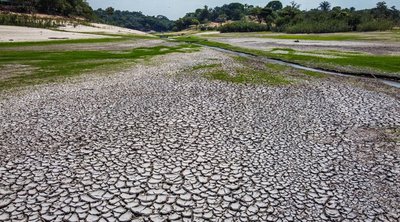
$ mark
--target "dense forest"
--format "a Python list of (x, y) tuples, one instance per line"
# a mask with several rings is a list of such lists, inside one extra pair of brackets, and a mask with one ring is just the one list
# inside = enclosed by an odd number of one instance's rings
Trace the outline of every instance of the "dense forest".
[(93, 10), (85, 0), (0, 0), (0, 9), (10, 11), (24, 13), (43, 13), (53, 15), (72, 16), (76, 16), (83, 17), (88, 19), (93, 18)]
[(213, 28), (202, 25), (210, 22), (221, 23), (228, 23), (218, 28), (222, 32), (271, 30), (271, 31), (295, 33), (313, 33), (334, 32), (357, 31), (366, 31), (387, 30), (400, 24), (400, 11), (395, 8), (395, 6), (390, 7), (384, 2), (378, 2), (375, 8), (370, 9), (358, 10), (354, 8), (342, 8), (338, 6), (333, 7), (328, 1), (321, 2), (317, 8), (306, 11), (300, 9), (300, 5), (293, 2), (289, 5), (284, 7), (280, 1), (271, 1), (264, 7), (256, 6), (238, 3), (233, 3), (225, 5), (221, 7), (210, 8), (206, 6), (188, 14), (176, 21), (176, 30), (182, 30), (194, 26), (199, 26), (205, 29)]
[(161, 15), (155, 16), (148, 16), (144, 15), (140, 12), (134, 12), (115, 10), (111, 7), (104, 10), (102, 9), (95, 10), (94, 12), (96, 16), (96, 21), (118, 26), (144, 31), (152, 31), (163, 32), (172, 30), (174, 26), (174, 22), (170, 20), (166, 17)]
[[(216, 29), (222, 32), (272, 31), (294, 33), (321, 33), (332, 32), (388, 30), (400, 25), (400, 11), (395, 6), (390, 7), (384, 2), (378, 2), (374, 8), (370, 9), (357, 10), (353, 8), (342, 8), (338, 6), (333, 7), (328, 1), (321, 2), (315, 9), (307, 10), (301, 10), (299, 4), (294, 2), (284, 7), (280, 1), (270, 1), (263, 7), (237, 3), (226, 4), (220, 7), (210, 8), (206, 6), (189, 13), (175, 22), (162, 15), (154, 16), (147, 16), (139, 12), (120, 11), (110, 7), (106, 9), (98, 9), (94, 11), (85, 0), (0, 0), (0, 10), (27, 13), (44, 13), (54, 15), (60, 15), (72, 17), (76, 16), (83, 17), (90, 21), (99, 22), (145, 31), (155, 31), (159, 32), (178, 31), (190, 28), (205, 30)], [(8, 24), (15, 21), (7, 17), (2, 24)]]
[[(94, 11), (85, 0), (0, 0), (0, 10), (5, 11), (9, 11), (23, 13), (41, 13), (53, 15), (58, 15), (72, 17), (81, 17), (85, 18), (89, 21), (105, 23), (118, 26), (144, 31), (152, 31), (163, 32), (172, 30), (174, 26), (174, 21), (169, 20), (167, 17), (161, 15), (157, 16), (146, 16), (139, 12), (134, 12), (114, 10), (112, 7), (105, 9), (98, 9)], [(0, 24), (13, 25), (21, 25), (37, 27), (52, 27), (60, 23), (41, 19), (33, 18), (25, 16), (7, 15), (0, 15)]]

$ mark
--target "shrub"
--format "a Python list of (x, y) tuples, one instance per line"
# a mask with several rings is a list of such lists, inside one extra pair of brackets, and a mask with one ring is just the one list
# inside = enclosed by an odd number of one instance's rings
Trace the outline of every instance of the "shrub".
[(365, 31), (384, 31), (393, 29), (394, 25), (393, 22), (386, 20), (371, 20), (373, 21), (368, 21), (364, 22), (359, 25), (358, 24), (357, 31), (367, 32)]
[(327, 20), (325, 21), (304, 21), (291, 26), (286, 27), (285, 32), (290, 33), (327, 33), (342, 32), (346, 32), (351, 31), (351, 27), (345, 21), (333, 20)]
[(254, 22), (247, 22), (242, 21), (238, 22), (235, 22), (227, 24), (224, 25), (218, 28), (219, 31), (223, 33), (230, 32), (252, 32), (269, 31), (270, 29), (270, 27), (268, 25), (256, 23)]
[(52, 28), (64, 25), (69, 23), (70, 24), (76, 24), (81, 23), (83, 22), (76, 21), (57, 18), (43, 18), (37, 17), (33, 15), (22, 14), (4, 13), (0, 13), (0, 25), (7, 25), (22, 26), (40, 28)]

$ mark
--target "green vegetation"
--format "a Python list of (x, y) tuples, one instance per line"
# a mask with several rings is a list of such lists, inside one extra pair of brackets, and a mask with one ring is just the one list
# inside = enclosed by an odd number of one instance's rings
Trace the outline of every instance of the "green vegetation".
[(287, 70), (288, 68), (288, 66), (278, 64), (268, 63), (267, 62), (266, 66), (268, 69), (273, 70), (277, 72), (283, 72)]
[[(357, 54), (351, 53), (341, 53), (337, 52), (331, 53), (333, 56), (332, 58), (328, 57), (322, 57), (315, 53), (315, 55), (310, 54), (304, 55), (298, 53), (302, 51), (297, 51), (290, 49), (279, 48), (269, 52), (264, 52), (263, 54), (271, 58), (281, 59), (287, 61), (299, 63), (304, 65), (330, 69), (331, 68), (335, 69), (337, 67), (346, 67), (361, 68), (365, 71), (371, 71), (387, 73), (392, 73), (396, 74), (400, 73), (400, 56), (382, 55)], [(277, 50), (281, 51), (285, 51), (288, 53), (272, 53)], [(341, 55), (336, 57), (335, 55)]]
[(205, 74), (205, 77), (209, 79), (241, 84), (256, 84), (279, 85), (283, 85), (288, 84), (294, 82), (285, 77), (289, 68), (291, 67), (275, 64), (268, 64), (264, 66), (256, 65), (257, 61), (244, 57), (238, 56), (234, 56), (233, 59), (237, 62), (241, 64), (241, 68), (232, 69), (225, 67), (220, 64), (204, 64), (196, 66), (191, 69), (194, 71), (202, 69), (208, 70)]
[(42, 13), (52, 15), (58, 15), (67, 16), (71, 17), (76, 16), (87, 18), (93, 18), (93, 10), (85, 0), (12, 0), (10, 1), (0, 1), (0, 10), (5, 11), (10, 11), (24, 13)]
[[(266, 51), (251, 49), (235, 46), (229, 44), (206, 40), (199, 37), (189, 36), (187, 37), (180, 37), (174, 38), (179, 41), (194, 43), (212, 47), (216, 47), (233, 51), (252, 54), (252, 55), (263, 56), (274, 59), (297, 63), (310, 67), (328, 69), (355, 73), (390, 74), (398, 75), (400, 72), (400, 56), (390, 55), (375, 55), (363, 54), (347, 53), (331, 52), (332, 57), (323, 57), (319, 56), (319, 53), (305, 52), (306, 56), (292, 49), (278, 48), (271, 51)], [(276, 53), (276, 51), (285, 51), (285, 53)]]
[(256, 84), (279, 85), (283, 85), (291, 83), (291, 81), (287, 80), (283, 75), (273, 74), (267, 71), (260, 70), (242, 69), (238, 69), (235, 74), (230, 74), (226, 71), (220, 69), (214, 70), (210, 72), (206, 73), (206, 77), (213, 80), (217, 80), (235, 83), (244, 84)]
[(240, 22), (235, 22), (231, 23), (221, 26), (218, 30), (223, 33), (228, 32), (256, 32), (269, 31), (270, 29), (270, 27), (268, 25), (252, 22), (238, 21)]
[(75, 25), (84, 23), (84, 21), (80, 20), (65, 19), (59, 18), (48, 18), (38, 17), (34, 15), (20, 14), (4, 13), (0, 13), (0, 25), (10, 25), (23, 26), (39, 28), (51, 28), (56, 27), (67, 24), (73, 24)]
[(304, 73), (305, 75), (317, 78), (323, 78), (327, 76), (325, 74), (311, 71), (303, 71), (303, 75)]
[[(294, 2), (284, 7), (280, 1), (271, 1), (264, 7), (238, 3), (226, 4), (220, 7), (212, 8), (205, 6), (187, 14), (183, 17), (175, 21), (171, 21), (166, 17), (161, 15), (155, 16), (147, 16), (139, 12), (120, 11), (110, 7), (93, 11), (85, 0), (15, 0), (11, 1), (0, 1), (0, 10), (27, 13), (42, 13), (72, 17), (83, 17), (89, 20), (138, 30), (162, 32), (184, 30), (190, 28), (201, 30), (216, 30), (216, 25), (209, 22), (222, 24), (219, 29), (223, 32), (252, 32), (270, 30), (276, 32), (299, 33), (324, 33), (358, 31), (377, 31), (388, 30), (400, 25), (400, 11), (394, 7), (388, 7), (385, 2), (378, 2), (375, 8), (359, 10), (351, 8), (332, 7), (328, 1), (321, 2), (317, 8), (308, 10), (300, 10), (300, 6)], [(3, 19), (3, 24), (28, 25), (36, 27), (50, 27), (60, 24), (49, 22), (35, 22), (25, 19)]]
[(198, 46), (189, 44), (180, 44), (182, 45), (172, 47), (160, 46), (149, 48), (141, 48), (125, 51), (51, 51), (47, 52), (43, 51), (0, 51), (0, 66), (23, 66), (30, 67), (31, 72), (27, 75), (13, 75), (0, 81), (0, 90), (2, 90), (14, 87), (46, 82), (58, 80), (61, 77), (67, 77), (101, 68), (114, 68), (124, 64), (133, 62), (138, 59), (145, 59), (154, 56), (167, 54), (177, 52), (188, 52), (197, 50)]
[(98, 22), (114, 25), (122, 27), (144, 31), (151, 31), (164, 32), (172, 30), (174, 26), (174, 22), (170, 20), (166, 17), (161, 15), (155, 16), (146, 16), (139, 12), (134, 12), (115, 10), (111, 7), (104, 10), (100, 9), (94, 11), (96, 17), (95, 21)]
[[(167, 17), (161, 15), (155, 16), (146, 16), (139, 12), (134, 12), (115, 10), (111, 7), (94, 11), (85, 0), (14, 0), (10, 1), (0, 1), (0, 11), (7, 12), (28, 13), (30, 14), (15, 14), (7, 13), (4, 15), (0, 15), (0, 25), (12, 25), (45, 28), (55, 27), (69, 23), (78, 24), (86, 22), (81, 18), (85, 18), (88, 21), (103, 23), (144, 31), (152, 31), (163, 32), (172, 30), (175, 24), (174, 21), (169, 20)], [(66, 16), (70, 18), (40, 18), (34, 15), (34, 13), (42, 13), (52, 15)], [(81, 17), (78, 19), (73, 19), (76, 17)]]
[(218, 67), (221, 65), (219, 64), (203, 64), (199, 65), (192, 67), (192, 70), (197, 70), (202, 69), (213, 68)]
[[(374, 31), (389, 30), (396, 26), (400, 25), (400, 11), (393, 7), (389, 8), (385, 2), (378, 2), (375, 8), (359, 10), (352, 8), (331, 7), (330, 3), (326, 1), (322, 2), (317, 8), (306, 11), (299, 10), (300, 5), (293, 2), (289, 5), (284, 7), (280, 1), (271, 1), (264, 7), (260, 7), (251, 5), (236, 3), (225, 5), (221, 7), (210, 8), (206, 6), (195, 11), (187, 14), (176, 22), (176, 29), (181, 30), (194, 26), (198, 27), (201, 24), (206, 24), (210, 22), (215, 22), (223, 24), (227, 21), (237, 21), (250, 20), (271, 27), (272, 31), (280, 32), (299, 33), (326, 33), (356, 31)], [(228, 22), (220, 28), (224, 30), (223, 26), (228, 26), (227, 31), (232, 32), (242, 32), (242, 28), (233, 29)], [(258, 31), (260, 27), (254, 26), (248, 26), (256, 28), (252, 31)], [(251, 31), (247, 28), (246, 31)]]
[(393, 29), (391, 28), (395, 25), (394, 24), (392, 21), (384, 20), (370, 20), (372, 21), (367, 21), (363, 23), (362, 23), (357, 27), (357, 31), (361, 31), (365, 32), (370, 31), (383, 31)]
[(324, 20), (322, 21), (304, 21), (287, 27), (284, 31), (288, 33), (326, 33), (343, 32), (347, 32), (351, 31), (351, 27), (349, 27), (346, 21), (334, 20)]

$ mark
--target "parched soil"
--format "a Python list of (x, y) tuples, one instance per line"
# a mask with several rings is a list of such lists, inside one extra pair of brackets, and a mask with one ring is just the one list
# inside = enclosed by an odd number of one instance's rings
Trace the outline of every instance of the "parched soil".
[(72, 81), (32, 87), (22, 91), (6, 93), (0, 99), (0, 220), (59, 221), (134, 221), (171, 221), (175, 220), (200, 221), (219, 221), (223, 219), (234, 221), (371, 221), (375, 220), (400, 221), (400, 143), (396, 136), (400, 127), (400, 99), (385, 92), (385, 86), (371, 80), (348, 81), (340, 77), (308, 79), (284, 86), (237, 84), (209, 80), (193, 71), (194, 66), (218, 62), (234, 67), (236, 61), (225, 54), (207, 48), (199, 52), (175, 54), (154, 58), (150, 64), (139, 64), (113, 75), (86, 75)]

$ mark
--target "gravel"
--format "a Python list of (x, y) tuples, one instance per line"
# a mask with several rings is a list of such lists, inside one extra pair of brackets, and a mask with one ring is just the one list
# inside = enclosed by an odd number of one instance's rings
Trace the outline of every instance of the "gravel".
[(220, 52), (205, 49), (199, 52), (187, 54), (173, 54), (153, 59), (153, 64), (139, 65), (114, 75), (87, 75), (72, 82), (33, 87), (28, 90), (4, 94), (0, 100), (0, 220), (59, 221), (168, 221), (218, 221), (222, 219), (234, 221), (327, 221), (338, 220), (367, 221), (371, 220), (398, 221), (400, 214), (400, 172), (398, 131), (400, 124), (400, 103), (397, 97), (343, 82), (323, 79), (280, 87), (239, 85), (207, 80), (194, 74), (189, 75), (190, 67), (208, 62), (213, 58), (222, 59), (226, 62), (235, 62)]

